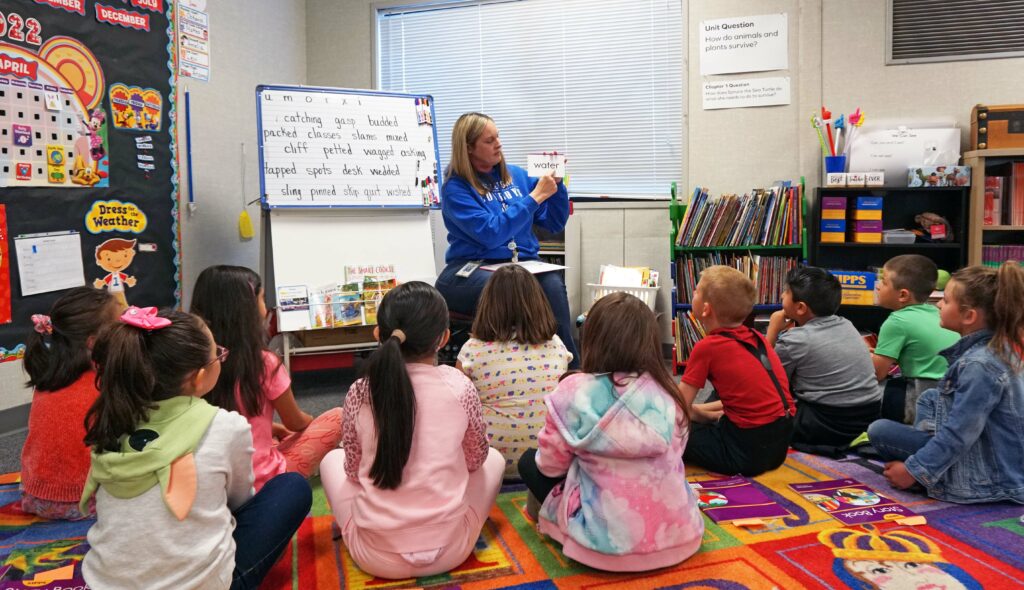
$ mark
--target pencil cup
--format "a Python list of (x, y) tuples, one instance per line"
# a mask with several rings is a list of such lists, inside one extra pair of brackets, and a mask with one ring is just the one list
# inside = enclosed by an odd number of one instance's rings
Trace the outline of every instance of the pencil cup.
[(825, 173), (841, 173), (846, 171), (847, 156), (824, 156)]
[(825, 156), (825, 173), (834, 172), (846, 172), (846, 156)]

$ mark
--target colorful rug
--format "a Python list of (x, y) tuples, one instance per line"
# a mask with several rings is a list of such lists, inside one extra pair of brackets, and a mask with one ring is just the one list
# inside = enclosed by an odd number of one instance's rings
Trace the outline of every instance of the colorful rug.
[[(792, 514), (755, 530), (716, 524), (705, 518), (706, 532), (701, 552), (678, 566), (639, 574), (608, 574), (587, 568), (562, 556), (558, 544), (539, 534), (525, 513), (525, 492), (520, 485), (503, 488), (472, 556), (456, 570), (443, 575), (413, 580), (383, 580), (361, 572), (345, 550), (318, 484), (311, 513), (303, 524), (285, 557), (278, 562), (261, 588), (274, 590), (309, 589), (405, 589), (422, 588), (477, 590), (687, 589), (904, 588), (1024, 588), (1024, 506), (1009, 504), (957, 506), (889, 489), (877, 463), (853, 457), (837, 461), (793, 452), (782, 468), (754, 479), (763, 493), (784, 506)], [(18, 508), (16, 478), (0, 479), (0, 580), (0, 589), (78, 587), (67, 582), (45, 583), (45, 572), (71, 568), (76, 577), (86, 548), (84, 536), (89, 523), (53, 523), (25, 515)], [(854, 477), (927, 518), (926, 526), (905, 526), (890, 522), (846, 528), (789, 488), (788, 484)], [(711, 477), (695, 469), (689, 474), (698, 480)], [(31, 580), (23, 586), (17, 580)]]

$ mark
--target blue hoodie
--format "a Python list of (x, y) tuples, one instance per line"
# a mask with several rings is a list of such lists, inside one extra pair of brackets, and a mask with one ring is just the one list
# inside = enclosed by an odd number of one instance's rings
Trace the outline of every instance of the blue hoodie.
[(442, 203), (442, 214), (448, 234), (449, 247), (446, 253), (446, 263), (474, 260), (510, 260), (513, 253), (507, 246), (514, 237), (521, 260), (536, 259), (540, 247), (531, 227), (537, 224), (549, 231), (557, 233), (563, 230), (568, 219), (569, 205), (567, 190), (563, 183), (559, 183), (556, 193), (539, 206), (529, 195), (539, 180), (529, 177), (524, 169), (509, 164), (508, 168), (512, 182), (502, 186), (495, 168), (486, 178), (485, 186), (491, 187), (486, 195), (480, 196), (469, 182), (460, 176), (453, 175), (443, 184)]

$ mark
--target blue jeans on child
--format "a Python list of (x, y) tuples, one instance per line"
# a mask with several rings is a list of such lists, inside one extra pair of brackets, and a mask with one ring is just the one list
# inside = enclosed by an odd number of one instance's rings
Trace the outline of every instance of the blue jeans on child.
[(285, 473), (275, 477), (266, 483), (260, 491), (233, 512), (236, 522), (233, 537), (236, 543), (235, 566), (231, 590), (257, 589), (264, 578), (276, 562), (309, 512), (312, 500), (310, 487), (305, 478), (296, 473)]
[[(460, 277), (455, 274), (465, 265), (467, 261), (457, 261), (448, 264), (438, 277), (435, 285), (444, 297), (450, 310), (474, 317), (483, 288), (493, 273), (477, 269), (468, 277)], [(572, 334), (573, 320), (571, 319), (565, 284), (561, 274), (557, 272), (547, 272), (534, 275), (539, 282), (549, 303), (558, 326), (557, 333), (568, 351), (574, 356), (569, 366), (570, 369), (578, 368), (580, 359), (578, 350)], [(504, 261), (484, 261), (483, 264), (491, 264)]]
[(904, 461), (923, 447), (933, 438), (932, 432), (925, 432), (914, 427), (887, 419), (879, 419), (870, 424), (867, 431), (870, 442), (884, 461)]

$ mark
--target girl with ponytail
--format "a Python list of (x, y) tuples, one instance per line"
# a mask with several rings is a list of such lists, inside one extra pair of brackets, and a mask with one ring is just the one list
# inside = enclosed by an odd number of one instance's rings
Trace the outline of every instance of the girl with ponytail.
[(458, 566), (469, 556), (496, 497), (504, 468), (504, 458), (489, 446), (478, 394), (471, 381), (455, 368), (437, 365), (437, 352), (449, 340), (447, 305), (438, 290), (423, 282), (409, 282), (389, 291), (380, 304), (375, 335), (381, 344), (368, 361), (364, 376), (352, 385), (345, 400), (343, 423), (343, 449), (330, 452), (319, 466), (324, 490), (350, 553), (361, 569), (380, 578), (398, 579), (439, 574)]
[(77, 520), (93, 515), (93, 504), (86, 505), (84, 513), (79, 511), (79, 502), (89, 468), (89, 448), (82, 442), (85, 432), (83, 424), (86, 413), (98, 396), (96, 377), (90, 356), (93, 343), (98, 333), (119, 316), (120, 306), (108, 292), (87, 287), (69, 289), (53, 304), (49, 315), (32, 315), (34, 330), (29, 333), (23, 363), (29, 378), (28, 385), (34, 388), (27, 435), (21, 457), (22, 510), (45, 518)]
[(946, 286), (940, 306), (941, 326), (957, 332), (963, 337), (955, 344), (940, 353), (949, 361), (949, 368), (937, 387), (923, 392), (918, 402), (914, 427), (880, 419), (870, 425), (868, 433), (872, 445), (887, 461), (885, 476), (894, 487), (903, 489), (922, 485), (929, 496), (945, 501), (963, 503), (1010, 501), (1024, 504), (1024, 431), (1021, 427), (1024, 422), (1024, 310), (1024, 269), (1016, 262), (1006, 262), (997, 268), (974, 266), (956, 271)]
[(87, 534), (90, 550), (84, 557), (81, 573), (91, 588), (209, 589), (256, 588), (284, 549), (311, 507), (311, 490), (302, 476), (288, 472), (271, 479), (258, 494), (253, 495), (252, 440), (248, 423), (242, 416), (213, 406), (202, 399), (215, 385), (229, 350), (215, 343), (208, 328), (195, 316), (180, 311), (130, 308), (97, 341), (92, 354), (101, 394), (87, 414), (85, 442), (92, 447), (91, 466), (81, 501), (83, 506), (95, 496), (97, 520)]

